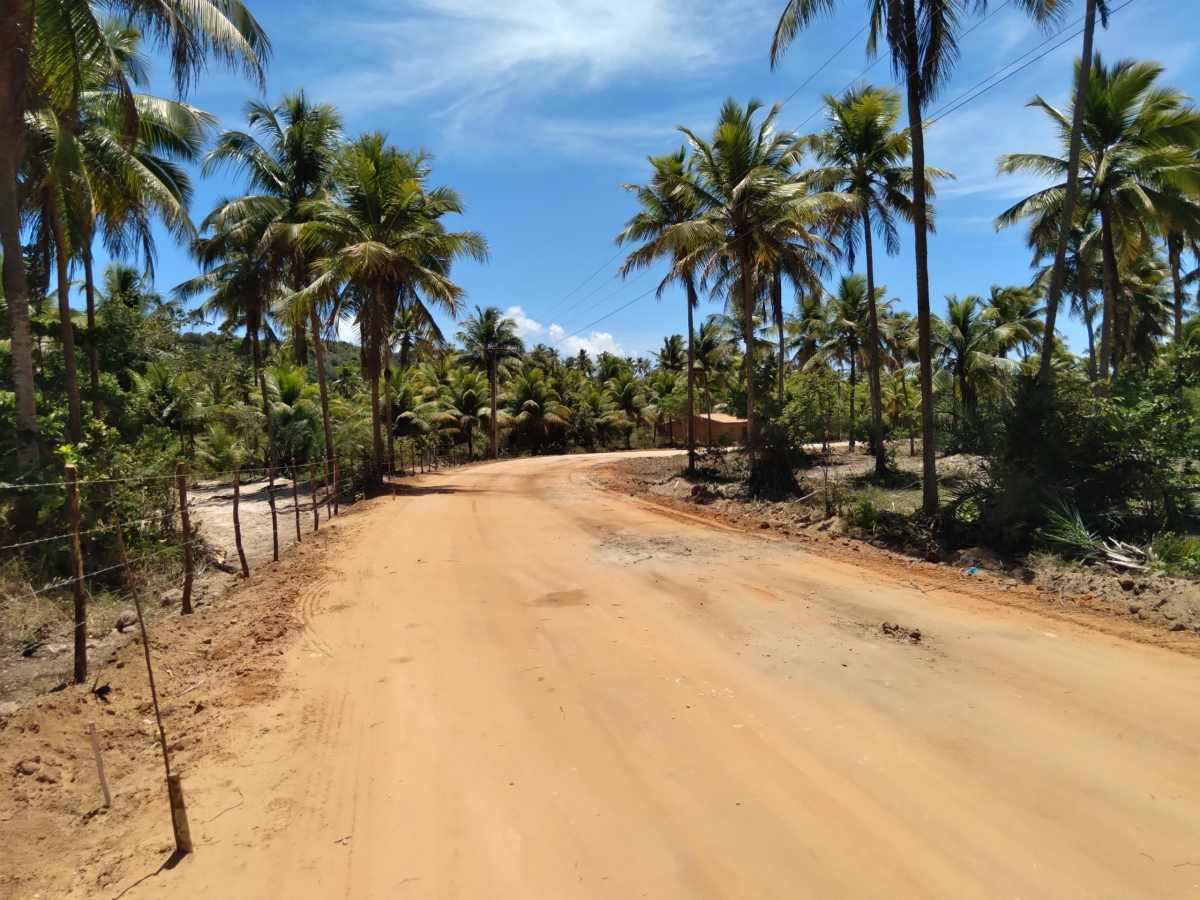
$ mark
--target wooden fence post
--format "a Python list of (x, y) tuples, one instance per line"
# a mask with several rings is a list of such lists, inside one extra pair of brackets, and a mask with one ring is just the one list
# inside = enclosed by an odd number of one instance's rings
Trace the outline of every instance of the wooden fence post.
[(66, 465), (65, 475), (69, 513), (71, 522), (71, 548), (74, 601), (74, 682), (79, 685), (87, 681), (87, 613), (80, 539), (80, 512), (78, 490), (77, 469), (75, 465)]
[(294, 456), (291, 460), (291, 472), (290, 470), (294, 506), (296, 537), (298, 544), (302, 542), (300, 518), (300, 508), (298, 500), (298, 493), (296, 473), (296, 462)]
[(243, 578), (248, 578), (250, 573), (243, 547), (240, 525), (239, 509), (240, 501), (240, 463), (236, 463), (235, 468), (235, 474), (233, 508), (233, 520), (235, 535), (235, 543), (240, 561)]
[[(148, 676), (168, 785), (168, 793), (177, 852), (187, 854), (193, 850), (185, 805), (179, 776), (171, 773), (168, 747), (154, 678), (147, 632), (134, 576), (130, 567), (123, 538), (119, 517), (114, 514), (116, 536), (119, 551), (137, 613)], [(235, 470), (235, 479), (240, 471), (240, 464)]]
[(106, 808), (111, 808), (111, 797), (105, 773), (97, 734), (94, 723), (89, 722), (89, 730), (100, 782), (104, 798)]
[(314, 521), (314, 532), (319, 531), (319, 509), (317, 499), (315, 476), (315, 461), (310, 460), (310, 493), (311, 497)]
[(275, 485), (275, 466), (273, 458), (269, 463), (268, 467), (269, 485), (269, 502), (271, 514), (273, 541), (273, 558), (275, 562), (279, 562), (279, 541), (277, 517)]
[(333, 515), (338, 515), (339, 511), (339, 500), (341, 491), (339, 465), (339, 457), (336, 453), (333, 458), (332, 480), (334, 492), (332, 498)]
[(350, 456), (349, 473), (350, 500), (352, 504), (356, 501), (356, 487), (353, 456)]
[(324, 504), (326, 512), (326, 520), (330, 519), (330, 475), (336, 476), (336, 454), (331, 462), (329, 459), (324, 461), (322, 469), (324, 494)]
[(181, 608), (182, 614), (189, 615), (193, 613), (191, 598), (194, 579), (194, 560), (186, 480), (187, 480), (185, 463), (179, 460), (176, 467), (176, 479), (179, 499), (184, 555), (184, 577), (183, 596)]

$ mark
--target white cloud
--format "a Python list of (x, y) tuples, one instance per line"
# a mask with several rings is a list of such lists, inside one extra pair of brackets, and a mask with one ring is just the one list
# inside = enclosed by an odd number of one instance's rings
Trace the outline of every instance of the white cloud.
[(595, 358), (600, 352), (607, 352), (619, 356), (626, 356), (623, 346), (608, 332), (593, 331), (586, 335), (570, 335), (562, 326), (552, 323), (548, 328), (527, 316), (521, 306), (517, 305), (505, 309), (505, 315), (516, 322), (519, 336), (528, 345), (543, 343), (551, 344), (563, 356), (574, 356), (581, 350), (586, 351), (590, 357)]

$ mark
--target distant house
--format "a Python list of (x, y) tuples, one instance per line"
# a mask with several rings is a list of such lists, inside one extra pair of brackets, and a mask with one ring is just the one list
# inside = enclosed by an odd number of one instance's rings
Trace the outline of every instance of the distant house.
[[(744, 443), (746, 439), (747, 420), (719, 413), (693, 415), (695, 441), (698, 445), (713, 444), (723, 444), (727, 445)], [(687, 437), (686, 419), (669, 422), (669, 429), (672, 440), (678, 442), (685, 442)]]

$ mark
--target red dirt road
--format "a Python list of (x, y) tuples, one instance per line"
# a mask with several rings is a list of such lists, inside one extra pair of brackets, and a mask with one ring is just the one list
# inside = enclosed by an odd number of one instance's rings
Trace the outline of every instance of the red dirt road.
[[(402, 498), (376, 500), (339, 528), (333, 571), (310, 585), (301, 603), (306, 631), (287, 653), (281, 694), (226, 737), (231, 756), (187, 775), (197, 853), (126, 892), (132, 898), (547, 898), (1197, 898), (1200, 887), (1200, 661), (943, 590), (929, 594), (875, 572), (807, 553), (790, 543), (678, 521), (591, 484), (595, 456), (512, 461), (417, 478)], [(918, 645), (883, 636), (884, 620), (922, 630)]]

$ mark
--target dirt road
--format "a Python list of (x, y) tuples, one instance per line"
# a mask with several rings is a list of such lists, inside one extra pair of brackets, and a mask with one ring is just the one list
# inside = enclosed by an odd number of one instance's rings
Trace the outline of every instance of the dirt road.
[[(229, 761), (187, 775), (198, 852), (130, 890), (125, 897), (452, 898), (1117, 898), (1200, 897), (1200, 660), (1120, 640), (943, 590), (926, 594), (905, 583), (798, 550), (795, 544), (678, 521), (591, 484), (595, 456), (514, 461), (429, 475), (398, 500), (375, 500), (344, 527), (333, 571), (304, 596), (305, 635), (287, 654), (283, 693), (229, 739)], [(899, 640), (882, 634), (884, 620), (906, 626)]]

